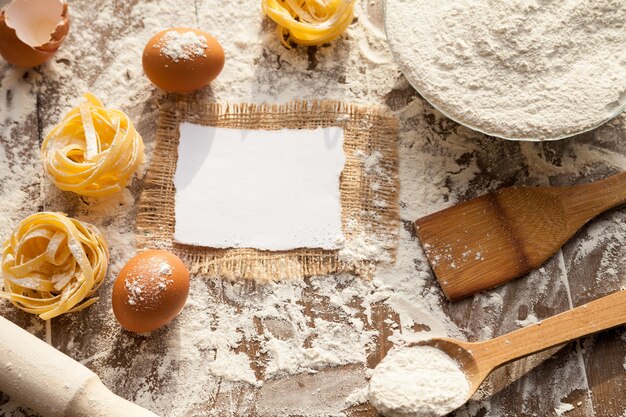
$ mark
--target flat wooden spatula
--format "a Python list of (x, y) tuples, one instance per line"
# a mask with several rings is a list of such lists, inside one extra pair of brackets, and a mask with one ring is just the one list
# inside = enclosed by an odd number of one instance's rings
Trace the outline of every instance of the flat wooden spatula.
[(626, 201), (626, 171), (600, 181), (583, 185), (559, 187), (517, 187), (505, 188), (421, 218), (415, 222), (417, 233), (421, 241), (428, 259), (445, 294), (451, 300), (459, 299), (483, 290), (491, 288), (528, 273), (542, 264), (558, 251), (567, 240), (588, 221), (599, 214)]

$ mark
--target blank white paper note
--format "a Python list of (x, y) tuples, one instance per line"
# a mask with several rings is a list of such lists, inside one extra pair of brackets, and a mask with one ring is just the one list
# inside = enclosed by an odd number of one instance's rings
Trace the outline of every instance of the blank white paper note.
[(340, 249), (345, 241), (342, 228), (339, 181), (345, 162), (343, 129), (338, 127), (320, 128), (313, 130), (286, 129), (275, 131), (218, 128), (181, 122), (177, 165), (174, 181), (176, 189), (174, 240), (180, 243), (217, 248), (254, 248), (268, 250), (286, 250), (302, 248)]

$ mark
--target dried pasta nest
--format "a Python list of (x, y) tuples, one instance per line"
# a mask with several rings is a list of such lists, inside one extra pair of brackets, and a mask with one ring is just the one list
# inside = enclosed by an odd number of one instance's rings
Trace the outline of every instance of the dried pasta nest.
[(286, 47), (290, 47), (289, 42), (292, 41), (297, 44), (306, 46), (317, 45), (332, 41), (340, 36), (352, 22), (354, 15), (354, 5), (356, 0), (262, 0), (263, 11), (278, 25), (277, 31), (281, 41)]
[(102, 284), (107, 269), (109, 254), (107, 245), (102, 234), (94, 225), (71, 218), (62, 213), (52, 212), (43, 212), (28, 216), (17, 225), (2, 247), (2, 269), (4, 281), (4, 291), (0, 291), (0, 297), (6, 298), (17, 307), (29, 313), (38, 315), (42, 319), (47, 320), (65, 313), (79, 311), (96, 302), (98, 298), (90, 298)]
[(83, 101), (78, 107), (71, 110), (63, 119), (45, 138), (42, 145), (42, 154), (44, 171), (53, 183), (60, 189), (86, 196), (106, 196), (121, 190), (130, 180), (132, 176), (144, 159), (144, 145), (141, 137), (126, 114), (118, 110), (104, 108), (103, 104), (92, 94), (86, 93)]

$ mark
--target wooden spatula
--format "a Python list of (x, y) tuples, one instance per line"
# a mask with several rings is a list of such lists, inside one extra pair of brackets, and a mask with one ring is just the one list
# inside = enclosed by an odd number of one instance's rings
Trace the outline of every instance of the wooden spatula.
[(626, 201), (626, 171), (595, 183), (562, 187), (514, 187), (502, 189), (424, 217), (415, 222), (417, 232), (429, 261), (446, 296), (453, 301), (480, 291), (497, 286), (517, 277), (525, 275), (545, 262), (583, 225), (597, 215)]

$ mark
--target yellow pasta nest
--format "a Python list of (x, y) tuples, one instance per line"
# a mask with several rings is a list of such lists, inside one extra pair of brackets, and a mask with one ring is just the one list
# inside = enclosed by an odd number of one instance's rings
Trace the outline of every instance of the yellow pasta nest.
[(85, 93), (83, 101), (78, 107), (71, 110), (63, 119), (45, 138), (42, 145), (42, 154), (44, 170), (53, 183), (60, 189), (86, 196), (106, 196), (121, 190), (129, 181), (144, 158), (144, 145), (141, 137), (126, 114), (118, 110), (106, 109), (100, 101), (90, 93)]
[(347, 28), (353, 20), (355, 0), (262, 0), (263, 11), (278, 25), (277, 31), (283, 44), (289, 48), (289, 40), (301, 45), (320, 45), (338, 38)]
[(0, 296), (9, 300), (17, 307), (31, 314), (38, 314), (41, 319), (47, 320), (65, 313), (79, 311), (96, 302), (98, 298), (90, 298), (101, 285), (106, 273), (109, 254), (107, 245), (100, 231), (93, 225), (70, 218), (63, 213), (51, 212), (42, 212), (28, 216), (16, 226), (11, 235), (2, 245), (2, 269), (4, 281), (4, 291), (0, 291)]

